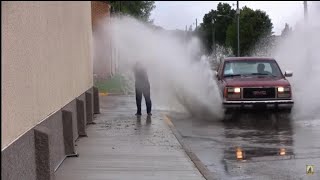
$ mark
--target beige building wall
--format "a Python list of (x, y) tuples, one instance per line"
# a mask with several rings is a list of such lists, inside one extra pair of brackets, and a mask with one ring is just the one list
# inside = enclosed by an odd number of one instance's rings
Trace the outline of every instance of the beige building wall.
[(2, 39), (2, 86), (1, 90), (2, 94), (2, 132), (1, 137), (2, 139), (1, 150), (13, 142), (20, 136), (53, 113), (58, 110), (93, 86), (92, 42), (91, 5), (91, 1), (83, 2), (39, 2), (21, 2), (3, 2), (1, 7), (2, 15), (1, 23), (2, 27), (1, 35)]

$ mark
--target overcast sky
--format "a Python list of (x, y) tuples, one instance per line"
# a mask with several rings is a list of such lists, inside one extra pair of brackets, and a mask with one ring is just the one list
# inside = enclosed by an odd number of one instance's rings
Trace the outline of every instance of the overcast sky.
[[(202, 22), (203, 16), (207, 13), (212, 9), (216, 9), (218, 2), (224, 2), (228, 3), (236, 9), (236, 1), (156, 1), (155, 3), (156, 7), (153, 11), (151, 15), (151, 19), (154, 19), (154, 24), (162, 27), (169, 30), (179, 29), (184, 30), (186, 25), (193, 25), (193, 29), (195, 26), (196, 17), (198, 20), (198, 25)], [(275, 32), (275, 35), (279, 35), (287, 22), (293, 28), (297, 22), (303, 18), (303, 1), (239, 1), (239, 7), (247, 6), (253, 9), (260, 9), (266, 12), (270, 17), (273, 24), (273, 32)]]

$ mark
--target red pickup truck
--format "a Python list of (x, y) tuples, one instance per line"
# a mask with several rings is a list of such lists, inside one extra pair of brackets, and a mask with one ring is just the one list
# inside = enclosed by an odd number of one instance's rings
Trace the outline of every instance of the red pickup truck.
[(223, 98), (223, 106), (226, 113), (230, 111), (248, 109), (255, 110), (260, 109), (264, 110), (268, 109), (275, 110), (283, 110), (286, 112), (291, 112), (294, 102), (292, 98), (292, 90), (290, 84), (286, 77), (292, 77), (292, 72), (287, 71), (283, 75), (276, 60), (272, 58), (252, 57), (230, 57), (224, 59), (220, 62), (216, 73), (221, 95)]

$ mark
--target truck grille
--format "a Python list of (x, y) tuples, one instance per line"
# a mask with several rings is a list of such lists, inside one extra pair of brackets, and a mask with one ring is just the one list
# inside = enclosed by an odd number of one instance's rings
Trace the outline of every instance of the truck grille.
[(246, 99), (258, 99), (275, 98), (276, 96), (275, 89), (274, 87), (272, 88), (243, 88), (243, 98)]

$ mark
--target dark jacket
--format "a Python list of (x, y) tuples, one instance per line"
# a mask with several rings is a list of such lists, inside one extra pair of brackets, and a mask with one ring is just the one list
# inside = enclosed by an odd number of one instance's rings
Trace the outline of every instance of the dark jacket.
[(134, 69), (135, 81), (135, 87), (140, 89), (143, 88), (150, 88), (150, 86), (147, 73), (145, 69), (140, 65), (135, 65)]

